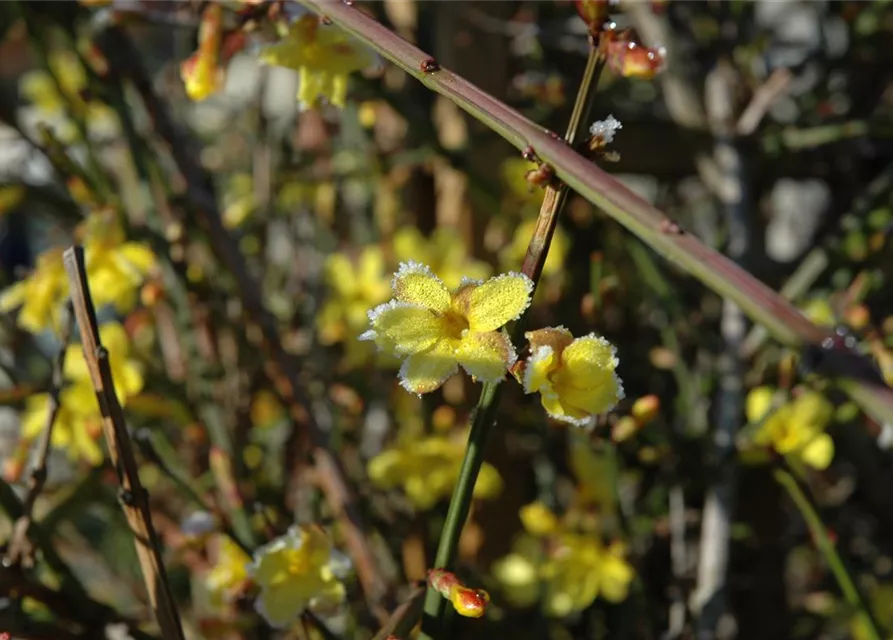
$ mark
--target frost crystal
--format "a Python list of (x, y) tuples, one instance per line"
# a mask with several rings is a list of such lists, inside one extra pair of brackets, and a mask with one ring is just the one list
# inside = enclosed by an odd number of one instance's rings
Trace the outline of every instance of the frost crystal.
[(600, 120), (593, 123), (590, 128), (590, 133), (594, 136), (600, 137), (605, 144), (612, 143), (616, 131), (622, 129), (622, 123), (611, 114), (604, 120)]

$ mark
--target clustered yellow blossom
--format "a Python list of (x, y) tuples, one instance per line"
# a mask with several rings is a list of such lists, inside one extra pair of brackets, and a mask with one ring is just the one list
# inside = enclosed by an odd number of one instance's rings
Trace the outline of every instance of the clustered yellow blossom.
[(48, 118), (59, 124), (54, 129), (55, 135), (63, 141), (70, 141), (77, 137), (77, 130), (68, 117), (69, 112), (82, 119), (89, 125), (114, 122), (114, 112), (110, 107), (98, 101), (88, 100), (84, 97), (87, 86), (87, 74), (76, 54), (68, 50), (51, 50), (47, 57), (48, 70), (32, 70), (23, 75), (19, 88), (23, 97), (36, 108), (43, 122)]
[[(117, 222), (101, 214), (92, 214), (77, 232), (83, 243), (87, 274), (96, 307), (112, 304), (119, 313), (128, 313), (136, 304), (139, 288), (155, 265), (155, 257), (151, 250), (143, 244), (126, 241), (123, 230)], [(0, 313), (22, 307), (17, 320), (21, 327), (34, 333), (46, 330), (58, 330), (61, 307), (68, 292), (68, 280), (63, 264), (61, 248), (51, 248), (38, 256), (35, 269), (25, 278), (0, 293)]]
[[(101, 430), (101, 415), (81, 345), (72, 345), (67, 348), (63, 372), (66, 384), (59, 395), (60, 405), (54, 424), (51, 445), (66, 450), (71, 459), (85, 461), (95, 466), (102, 461), (102, 452), (97, 440)], [(117, 323), (109, 323), (100, 326), (100, 341), (107, 350), (116, 393), (122, 406), (126, 405), (128, 400), (142, 390), (144, 382), (139, 364), (128, 358), (130, 349), (128, 337), (123, 327)], [(50, 397), (46, 392), (28, 398), (21, 420), (21, 433), (24, 440), (32, 440), (38, 437), (45, 427), (48, 412)]]
[(222, 603), (228, 601), (235, 595), (241, 592), (245, 585), (249, 582), (248, 571), (248, 566), (252, 559), (244, 550), (227, 535), (217, 535), (217, 551), (216, 560), (205, 578), (205, 585), (214, 603)]
[(404, 262), (413, 261), (428, 265), (443, 281), (446, 286), (451, 289), (457, 288), (465, 277), (476, 280), (490, 277), (492, 268), (484, 262), (471, 259), (459, 233), (454, 229), (439, 226), (429, 238), (425, 238), (417, 228), (407, 226), (401, 228), (393, 236), (393, 247), (397, 260)]
[(834, 406), (820, 393), (807, 390), (773, 410), (774, 389), (762, 385), (750, 391), (746, 400), (746, 414), (749, 422), (758, 425), (752, 441), (755, 446), (772, 448), (779, 454), (816, 469), (826, 469), (834, 457), (834, 444), (832, 439), (825, 431), (833, 416)]
[(222, 5), (212, 2), (207, 5), (202, 14), (199, 29), (197, 51), (180, 65), (180, 72), (187, 94), (193, 101), (202, 101), (220, 90), (224, 80), (224, 71), (220, 64), (220, 52), (223, 38), (222, 25)]
[(394, 299), (369, 311), (369, 318), (372, 328), (360, 337), (364, 340), (372, 340), (383, 351), (405, 359), (399, 373), (400, 384), (410, 392), (420, 394), (430, 392), (438, 388), (462, 366), (474, 379), (494, 383), (503, 380), (508, 368), (516, 361), (515, 351), (507, 335), (501, 328), (507, 323), (518, 318), (530, 303), (533, 283), (526, 275), (514, 273), (502, 274), (485, 282), (466, 280), (452, 291), (427, 266), (411, 261), (402, 263), (392, 282)]
[(616, 373), (617, 361), (615, 347), (602, 337), (591, 334), (577, 339), (564, 327), (538, 329), (525, 334), (530, 344), (530, 355), (525, 364), (522, 383), (527, 394), (540, 392), (542, 404), (549, 416), (557, 420), (580, 426), (587, 424), (593, 416), (609, 411), (624, 395), (622, 384)]
[[(375, 486), (386, 490), (400, 486), (416, 508), (420, 510), (430, 509), (439, 501), (449, 497), (458, 478), (465, 447), (462, 439), (440, 434), (417, 439), (408, 437), (370, 460), (367, 468), (370, 479)], [(479, 499), (492, 499), (499, 495), (502, 489), (502, 480), (497, 470), (488, 463), (484, 463), (476, 482), (473, 495)]]
[(343, 580), (350, 564), (347, 558), (333, 547), (326, 533), (316, 526), (295, 526), (290, 527), (287, 533), (257, 550), (254, 555), (254, 561), (248, 566), (248, 575), (258, 585), (260, 592), (255, 601), (255, 609), (274, 627), (283, 628), (296, 621), (303, 611), (308, 609), (315, 612), (331, 610), (344, 602), (346, 592)]
[(299, 82), (297, 100), (304, 107), (315, 108), (323, 98), (334, 106), (343, 107), (346, 102), (348, 74), (372, 66), (376, 61), (371, 52), (351, 39), (344, 31), (333, 25), (321, 25), (318, 16), (307, 14), (302, 16), (289, 27), (288, 33), (281, 41), (262, 50), (259, 56), (260, 62), (293, 69), (299, 72)]
[(374, 244), (364, 248), (355, 263), (347, 255), (339, 253), (328, 256), (324, 266), (324, 279), (329, 291), (329, 295), (316, 317), (316, 326), (320, 343), (326, 346), (346, 341), (348, 361), (360, 362), (373, 353), (364, 343), (358, 342), (357, 338), (366, 327), (368, 310), (385, 301), (389, 295), (389, 284), (385, 269), (385, 260), (381, 248)]
[(606, 546), (596, 532), (578, 532), (566, 527), (562, 520), (542, 503), (535, 502), (522, 508), (519, 515), (527, 533), (516, 541), (513, 552), (497, 561), (493, 567), (494, 575), (500, 583), (506, 598), (517, 606), (530, 606), (541, 598), (548, 615), (560, 617), (587, 609), (598, 597), (614, 603), (625, 600), (635, 573), (627, 561), (625, 545), (618, 540)]

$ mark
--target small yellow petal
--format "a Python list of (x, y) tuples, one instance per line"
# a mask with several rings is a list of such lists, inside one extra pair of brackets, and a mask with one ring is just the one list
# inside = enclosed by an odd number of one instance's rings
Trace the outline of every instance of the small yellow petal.
[(493, 331), (518, 318), (530, 304), (530, 297), (533, 290), (533, 283), (526, 275), (515, 273), (507, 273), (490, 279), (473, 289), (467, 299), (467, 309), (465, 313), (471, 330), (480, 332)]
[(558, 530), (559, 526), (559, 522), (557, 517), (544, 503), (537, 501), (524, 506), (519, 511), (519, 516), (523, 525), (527, 532), (534, 536), (540, 537), (548, 535)]
[(552, 386), (549, 376), (557, 366), (557, 358), (551, 346), (545, 345), (534, 349), (526, 362), (523, 380), (523, 385), (525, 393), (529, 394), (537, 392), (547, 392), (551, 390)]
[(399, 373), (400, 384), (408, 391), (421, 395), (435, 390), (441, 386), (445, 380), (457, 372), (457, 363), (450, 349), (442, 343), (427, 351), (409, 356), (402, 366)]
[(766, 386), (761, 386), (753, 389), (747, 394), (745, 410), (746, 416), (749, 423), (757, 423), (764, 419), (772, 405), (774, 393), (770, 387)]
[(373, 329), (359, 338), (364, 339), (372, 339), (382, 350), (402, 354), (415, 354), (431, 348), (444, 333), (442, 319), (436, 316), (428, 309), (418, 306), (397, 301), (391, 301), (376, 308), (368, 314)]
[(496, 331), (477, 333), (469, 331), (461, 340), (457, 354), (460, 365), (477, 381), (499, 383), (505, 376), (507, 370), (516, 360), (516, 354), (507, 335)]
[(819, 470), (825, 470), (830, 464), (834, 455), (834, 444), (832, 439), (828, 434), (822, 433), (813, 438), (803, 449), (799, 455), (805, 464)]
[(430, 268), (417, 262), (409, 261), (401, 264), (392, 282), (392, 286), (396, 299), (402, 302), (418, 305), (439, 312), (445, 312), (450, 308), (451, 296), (443, 282), (431, 272)]
[(586, 388), (603, 385), (606, 372), (613, 372), (617, 365), (616, 350), (614, 346), (604, 338), (590, 334), (590, 335), (576, 339), (562, 351), (561, 357), (564, 367), (573, 380), (573, 385), (578, 388)]

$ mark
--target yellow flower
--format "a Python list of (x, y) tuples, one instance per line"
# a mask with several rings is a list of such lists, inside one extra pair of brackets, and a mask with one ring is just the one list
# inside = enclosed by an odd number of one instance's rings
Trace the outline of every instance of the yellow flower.
[(295, 526), (288, 530), (287, 534), (276, 539), (255, 552), (253, 563), (248, 566), (249, 576), (260, 586), (260, 593), (255, 602), (255, 609), (274, 627), (283, 628), (296, 620), (305, 609), (317, 610), (339, 605), (345, 600), (346, 591), (339, 575), (343, 575), (347, 560), (333, 548), (326, 534), (315, 526)]
[(61, 313), (63, 302), (68, 293), (68, 280), (62, 258), (62, 248), (53, 248), (44, 252), (37, 257), (35, 269), (25, 278), (9, 287), (0, 294), (0, 311), (5, 312), (21, 307), (17, 323), (28, 332), (38, 333), (46, 329), (59, 330)]
[(332, 105), (343, 107), (346, 99), (348, 77), (350, 73), (361, 70), (374, 64), (375, 60), (371, 52), (349, 38), (346, 33), (333, 25), (320, 25), (318, 16), (306, 14), (291, 25), (287, 35), (281, 41), (262, 50), (258, 58), (263, 63), (295, 69), (299, 74), (297, 101), (304, 107), (316, 107), (323, 97)]
[[(417, 510), (431, 509), (438, 501), (449, 497), (457, 480), (465, 447), (462, 441), (442, 435), (434, 435), (422, 439), (408, 438), (395, 446), (384, 451), (369, 461), (367, 469), (370, 479), (375, 486), (386, 490), (400, 485)], [(474, 488), (474, 496), (479, 499), (492, 499), (502, 491), (502, 480), (497, 470), (488, 463), (484, 463)]]
[(139, 288), (155, 266), (155, 255), (148, 247), (140, 243), (126, 241), (123, 230), (114, 219), (101, 213), (96, 213), (89, 216), (79, 231), (83, 238), (87, 274), (94, 302), (98, 306), (112, 304), (119, 313), (126, 313), (132, 310), (137, 301)]
[(542, 404), (549, 416), (557, 420), (580, 426), (586, 425), (592, 417), (610, 410), (624, 396), (622, 384), (615, 370), (618, 363), (615, 347), (606, 340), (593, 334), (574, 339), (571, 333), (562, 327), (542, 329), (526, 333), (530, 346), (530, 355), (526, 362), (522, 383), (527, 394), (540, 392)]
[(754, 445), (770, 447), (780, 454), (798, 460), (806, 465), (820, 470), (828, 467), (834, 455), (834, 442), (825, 430), (833, 415), (834, 407), (822, 394), (808, 390), (772, 412), (773, 394), (771, 387), (756, 387), (749, 393), (746, 402), (746, 412), (749, 423), (761, 423), (753, 439)]
[(214, 602), (224, 602), (237, 593), (248, 579), (248, 565), (252, 560), (245, 551), (228, 536), (224, 535), (218, 535), (217, 557), (213, 567), (205, 577), (205, 584)]
[(222, 41), (222, 5), (210, 2), (202, 14), (199, 30), (198, 41), (198, 50), (180, 65), (180, 72), (187, 94), (193, 101), (201, 101), (219, 91), (223, 84), (224, 72), (220, 64), (220, 49)]
[(539, 537), (548, 535), (556, 532), (559, 528), (560, 524), (556, 515), (544, 504), (540, 502), (536, 502), (523, 506), (518, 513), (524, 527), (531, 535)]
[(503, 180), (508, 187), (511, 195), (515, 200), (519, 200), (523, 202), (539, 202), (542, 197), (540, 193), (533, 190), (527, 180), (527, 176), (530, 171), (535, 168), (533, 164), (527, 160), (519, 157), (511, 157), (502, 162), (502, 176)]
[(389, 286), (385, 271), (385, 262), (382, 250), (376, 245), (369, 245), (362, 250), (356, 265), (344, 254), (334, 254), (328, 257), (324, 266), (324, 278), (329, 290), (329, 297), (318, 313), (316, 323), (320, 342), (326, 346), (347, 340), (349, 349), (366, 326), (368, 310), (386, 300), (389, 294)]
[(558, 540), (556, 549), (540, 568), (540, 577), (546, 582), (545, 607), (548, 615), (563, 616), (588, 608), (599, 597), (616, 604), (626, 599), (635, 572), (625, 559), (625, 546), (617, 541), (606, 548), (596, 536), (565, 533)]
[(437, 273), (448, 288), (453, 289), (461, 284), (464, 276), (475, 280), (489, 277), (492, 271), (491, 267), (486, 263), (470, 259), (468, 253), (459, 233), (449, 228), (437, 228), (427, 240), (416, 227), (403, 227), (394, 234), (393, 242), (395, 257), (400, 261), (414, 261), (429, 265), (433, 272)]
[(476, 380), (498, 383), (516, 359), (515, 351), (507, 335), (499, 329), (519, 317), (529, 304), (533, 283), (526, 275), (514, 273), (503, 274), (484, 282), (467, 280), (451, 292), (427, 266), (410, 261), (401, 265), (391, 284), (396, 298), (368, 312), (372, 328), (360, 337), (365, 340), (374, 340), (378, 347), (397, 356), (406, 358), (399, 372), (400, 384), (410, 392), (420, 394), (436, 390), (448, 378), (456, 373), (460, 364)]
[[(72, 460), (82, 459), (95, 466), (102, 461), (102, 453), (97, 441), (101, 428), (101, 415), (81, 345), (72, 345), (67, 348), (63, 373), (66, 382), (71, 384), (61, 391), (59, 411), (54, 424), (51, 443), (54, 447), (65, 449)], [(129, 345), (126, 333), (120, 324), (111, 323), (100, 326), (100, 340), (109, 353), (109, 361), (120, 405), (125, 406), (128, 400), (142, 390), (144, 382), (138, 363), (128, 359)], [(49, 405), (49, 395), (44, 393), (28, 398), (21, 420), (22, 437), (28, 441), (37, 438), (44, 429)]]
[[(536, 227), (536, 220), (532, 219), (521, 223), (515, 230), (511, 243), (504, 248), (500, 254), (501, 264), (521, 264), (526, 256), (527, 249)], [(545, 263), (543, 267), (543, 276), (548, 277), (561, 273), (570, 247), (570, 240), (566, 232), (560, 227), (556, 227)]]
[(813, 298), (802, 307), (802, 312), (808, 319), (819, 326), (828, 327), (833, 327), (837, 324), (836, 314), (826, 298)]

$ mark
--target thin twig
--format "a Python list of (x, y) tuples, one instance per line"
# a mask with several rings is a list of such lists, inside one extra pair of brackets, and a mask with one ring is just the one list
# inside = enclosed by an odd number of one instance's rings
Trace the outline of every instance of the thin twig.
[(16, 521), (4, 561), (6, 567), (16, 566), (30, 556), (33, 547), (28, 540), (28, 532), (32, 522), (34, 506), (45, 484), (48, 473), (48, 458), (50, 450), (53, 430), (60, 407), (60, 396), (64, 382), (64, 363), (72, 332), (73, 318), (70, 299), (65, 301), (61, 321), (61, 329), (59, 350), (53, 362), (51, 382), (48, 390), (47, 417), (37, 448), (37, 454), (34, 467), (30, 475), (28, 489), (23, 502), (23, 513)]
[[(434, 563), (435, 568), (451, 569), (454, 563), (461, 533), (470, 509), (474, 487), (483, 461), (483, 451), (490, 431), (494, 423), (501, 395), (502, 385), (498, 383), (486, 383), (482, 389), (456, 485), (451, 498)], [(533, 236), (528, 247), (521, 271), (535, 283), (533, 294), (542, 271), (559, 215), (567, 198), (568, 189), (563, 183), (547, 186)], [(604, 65), (603, 57), (593, 42), (564, 141), (568, 146), (573, 145), (587, 125), (597, 83)], [(448, 636), (448, 620), (444, 614), (447, 610), (445, 600), (436, 590), (429, 586), (425, 602), (421, 638)], [(518, 344), (523, 338), (526, 313), (515, 324), (511, 331), (513, 343)]]
[(219, 261), (233, 276), (242, 303), (251, 322), (260, 328), (263, 348), (267, 356), (265, 373), (289, 409), (296, 426), (305, 428), (309, 434), (315, 471), (314, 477), (338, 523), (364, 592), (374, 611), (379, 612), (378, 602), (386, 595), (387, 590), (366, 533), (354, 495), (347, 482), (339, 460), (329, 448), (329, 434), (317, 424), (313, 409), (313, 402), (306, 396), (299, 379), (299, 367), (295, 359), (284, 350), (278, 332), (276, 319), (265, 306), (261, 296), (262, 288), (250, 272), (236, 242), (223, 226), (219, 211), (212, 195), (206, 191), (204, 173), (196, 159), (184, 143), (184, 135), (174, 125), (167, 108), (155, 92), (133, 43), (118, 27), (110, 26), (102, 35), (103, 47), (110, 53), (107, 57), (116, 74), (131, 81), (142, 99), (156, 133), (167, 145), (175, 164), (185, 180), (188, 199), (208, 236), (212, 250)]
[[(298, 0), (301, 4), (326, 17), (430, 88), (449, 99), (521, 150), (532, 145), (540, 159), (552, 166), (560, 180), (646, 242), (650, 247), (721, 295), (735, 301), (750, 318), (766, 326), (775, 338), (791, 347), (821, 346), (822, 342), (831, 337), (831, 331), (817, 326), (804, 317), (795, 307), (739, 266), (683, 230), (663, 213), (550, 133), (455, 73), (443, 68), (433, 69), (430, 55), (404, 40), (349, 3), (308, 0)], [(842, 387), (861, 407), (880, 421), (893, 422), (893, 392), (878, 381), (866, 377), (852, 358), (831, 357), (826, 372), (845, 382)]]
[(112, 462), (118, 472), (121, 492), (120, 499), (124, 513), (135, 539), (136, 548), (148, 594), (149, 600), (165, 640), (185, 640), (179, 614), (161, 558), (160, 546), (152, 521), (147, 492), (142, 485), (123, 413), (114, 388), (108, 352), (100, 343), (99, 331), (86, 273), (83, 248), (75, 245), (64, 252), (63, 259), (70, 285), (71, 297), (80, 331), (85, 359), (97, 397), (102, 415), (102, 428)]
[(425, 586), (419, 586), (414, 588), (406, 600), (396, 608), (386, 623), (373, 638), (373, 640), (387, 640), (391, 635), (400, 638), (408, 638), (413, 628), (416, 624), (422, 612), (426, 590)]

